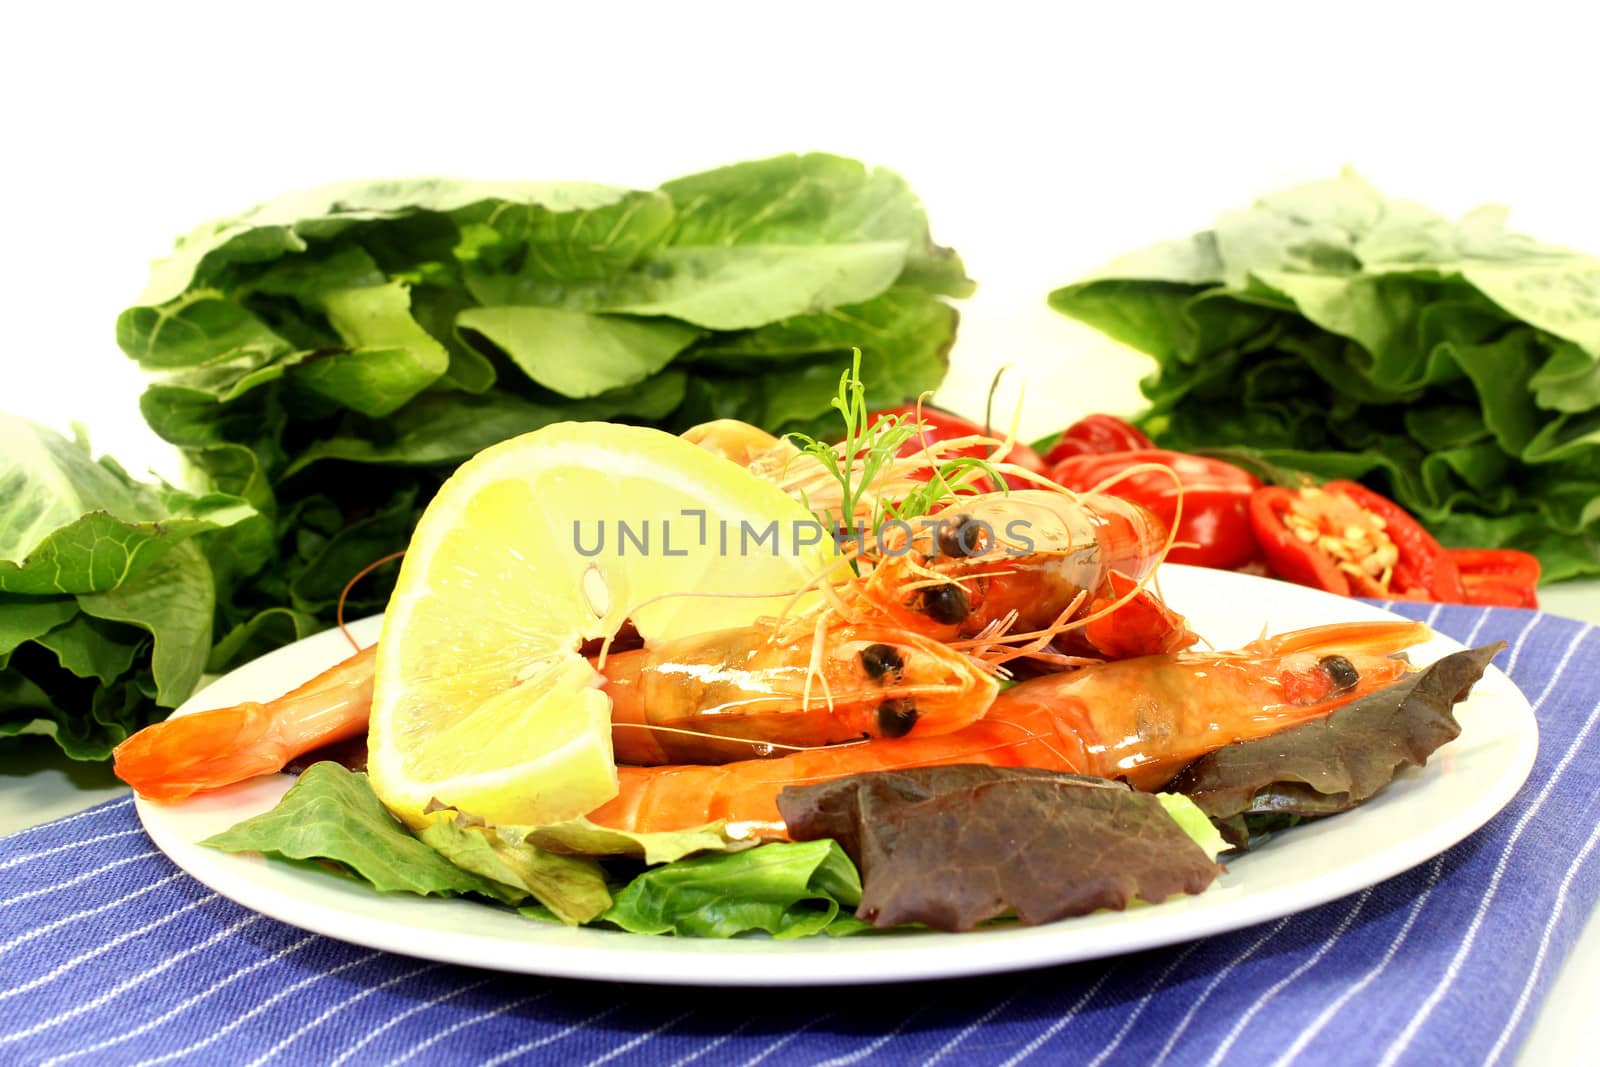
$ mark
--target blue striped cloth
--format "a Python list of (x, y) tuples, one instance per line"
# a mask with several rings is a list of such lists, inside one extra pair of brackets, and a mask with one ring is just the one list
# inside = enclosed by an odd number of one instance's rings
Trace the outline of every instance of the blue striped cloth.
[(1421, 867), (1350, 897), (1271, 923), (1171, 948), (1027, 973), (901, 986), (772, 990), (679, 989), (506, 976), (376, 952), (306, 933), (231, 904), (180, 872), (152, 848), (126, 799), (0, 840), (0, 1063), (618, 1064), (1083, 1063), (1503, 1063), (1512, 1060), (1600, 889), (1600, 743), (1593, 734), (1600, 715), (1600, 636), (1592, 626), (1521, 610), (1400, 606), (1469, 645), (1504, 639), (1512, 646), (1498, 661), (1536, 705), (1543, 738), (1537, 764), (1524, 791), (1481, 832)]

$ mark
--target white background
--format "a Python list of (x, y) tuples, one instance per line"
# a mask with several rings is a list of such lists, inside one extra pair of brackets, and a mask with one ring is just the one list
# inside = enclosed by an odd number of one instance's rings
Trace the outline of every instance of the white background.
[(1514, 206), (1514, 223), (1541, 237), (1600, 252), (1600, 212), (1596, 212), (1596, 35), (1555, 10), (1518, 2), (1473, 12), (1463, 4), (1062, 5), (1048, 15), (1022, 5), (842, 4), (325, 4), (27, 5), (4, 26), (0, 78), (5, 120), (3, 319), (0, 407), (62, 426), (77, 418), (133, 469), (174, 466), (135, 415), (141, 375), (113, 344), (113, 318), (139, 294), (147, 264), (189, 227), (292, 188), (345, 178), (431, 174), (593, 180), (645, 186), (704, 167), (786, 151), (829, 150), (900, 170), (927, 202), (936, 238), (959, 249), (983, 289), (969, 302), (943, 402), (971, 410), (1001, 363), (1015, 364), (1029, 382), (1023, 430), (1033, 436), (1091, 409), (1130, 413), (1141, 403), (1134, 384), (1149, 365), (1046, 309), (1044, 295), (1122, 251), (1205, 226), (1219, 212), (1274, 188), (1356, 167), (1380, 187), (1455, 214), (1486, 200)]
[[(147, 263), (190, 226), (295, 187), (345, 178), (439, 174), (484, 178), (571, 178), (647, 186), (696, 169), (785, 151), (828, 150), (898, 169), (924, 198), (938, 239), (958, 248), (983, 289), (968, 303), (944, 402), (975, 411), (997, 365), (1015, 363), (1029, 383), (1023, 432), (1042, 433), (1093, 409), (1129, 413), (1140, 405), (1134, 383), (1149, 365), (1048, 311), (1044, 294), (1124, 250), (1206, 226), (1216, 213), (1279, 186), (1330, 175), (1350, 163), (1381, 188), (1455, 214), (1484, 201), (1511, 204), (1517, 227), (1546, 239), (1600, 253), (1598, 39), (1582, 4), (1302, 4), (1044, 5), (758, 4), (341, 4), (329, 3), (24, 5), (0, 17), (0, 99), (5, 164), (0, 172), (0, 408), (65, 427), (76, 418), (131, 468), (176, 473), (170, 453), (144, 429), (136, 411), (142, 376), (113, 344), (114, 315), (138, 296)], [(1581, 976), (1569, 971), (1525, 1058), (1571, 1058), (1596, 1029), (1590, 994), (1600, 983), (1600, 946), (1589, 947)]]

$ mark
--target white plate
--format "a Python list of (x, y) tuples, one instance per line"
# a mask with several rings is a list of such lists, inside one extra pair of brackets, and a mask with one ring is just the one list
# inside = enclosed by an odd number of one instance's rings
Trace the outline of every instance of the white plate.
[[(1124, 912), (1104, 912), (1040, 927), (790, 941), (677, 939), (544, 924), (486, 904), (379, 893), (336, 875), (200, 847), (195, 843), (273, 805), (292, 781), (279, 774), (169, 806), (138, 800), (139, 815), (155, 843), (182, 868), (227, 898), (295, 926), (358, 944), (434, 960), (509, 971), (584, 978), (698, 985), (791, 985), (901, 981), (1004, 971), (1107, 956), (1193, 939), (1281, 917), (1354, 892), (1428, 860), (1480, 827), (1509, 801), (1526, 779), (1536, 754), (1538, 732), (1529, 704), (1505, 675), (1491, 667), (1457, 712), (1463, 734), (1359, 809), (1285, 833), (1254, 853), (1229, 862), (1227, 871), (1203, 894)], [(1164, 596), (1217, 648), (1235, 647), (1262, 634), (1324, 623), (1395, 617), (1374, 607), (1276, 581), (1169, 565), (1160, 576)], [(344, 638), (334, 630), (286, 647), (236, 670), (187, 703), (177, 714), (278, 695), (350, 654)], [(1412, 652), (1419, 665), (1462, 647), (1441, 637)], [(359, 640), (376, 640), (379, 619), (353, 626)]]

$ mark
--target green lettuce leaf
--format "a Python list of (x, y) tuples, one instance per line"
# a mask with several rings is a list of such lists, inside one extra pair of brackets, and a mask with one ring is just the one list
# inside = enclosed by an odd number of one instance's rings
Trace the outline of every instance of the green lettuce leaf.
[(0, 415), (0, 557), (0, 606), (0, 735), (30, 732), (50, 734), (69, 757), (90, 760), (105, 759), (116, 744), (187, 698), (196, 687), (212, 648), (215, 577), (201, 546), (259, 520), (257, 512), (242, 498), (216, 492), (197, 494), (136, 482), (111, 459), (92, 460), (87, 446), (21, 419)]
[(976, 289), (955, 251), (933, 244), (921, 205), (903, 178), (886, 169), (870, 169), (856, 161), (822, 153), (808, 153), (736, 164), (666, 182), (662, 187), (679, 211), (672, 242), (676, 246), (756, 245), (771, 246), (829, 243), (895, 242), (905, 246), (903, 283), (930, 293), (959, 297), (968, 296)]
[(505, 353), (534, 382), (565, 397), (584, 398), (633, 385), (658, 374), (702, 331), (671, 319), (639, 320), (560, 309), (525, 306), (491, 306), (466, 309), (456, 316), (456, 327), (462, 334)]
[(226, 852), (254, 852), (283, 859), (332, 863), (381, 891), (443, 896), (471, 893), (510, 903), (525, 899), (526, 891), (460, 867), (412, 835), (378, 800), (363, 774), (348, 771), (334, 762), (320, 762), (307, 769), (270, 811), (254, 816), (201, 843)]
[(427, 467), (459, 463), (492, 444), (560, 421), (602, 419), (659, 420), (677, 409), (685, 395), (685, 375), (670, 370), (633, 386), (575, 402), (547, 396), (534, 400), (499, 393), (477, 396), (436, 393), (423, 396), (381, 424), (349, 418), (335, 436), (309, 444), (286, 470), (287, 478), (320, 461), (333, 460), (394, 466)]
[(199, 534), (222, 529), (253, 516), (253, 510), (244, 501), (215, 496), (194, 499), (202, 506), (194, 516), (171, 514), (153, 489), (134, 483), (115, 463), (92, 461), (85, 441), (70, 442), (54, 432), (15, 416), (0, 415), (0, 593), (35, 595), (99, 593), (117, 588), (156, 562), (175, 545)]
[(41, 598), (3, 597), (0, 601), (0, 670), (4, 669), (11, 653), (21, 645), (36, 640), (73, 622), (79, 614), (76, 602), (70, 597)]
[(1230, 846), (1203, 809), (1190, 798), (1181, 794), (1162, 792), (1155, 795), (1165, 812), (1194, 843), (1213, 861)]
[(312, 241), (333, 238), (360, 224), (378, 220), (400, 220), (422, 212), (454, 212), (495, 201), (539, 206), (557, 213), (593, 211), (624, 198), (626, 190), (580, 182), (488, 182), (435, 178), (429, 179), (348, 182), (287, 194), (231, 218), (205, 223), (178, 241), (173, 255), (156, 264), (141, 303), (147, 306), (165, 303), (192, 289), (196, 281), (215, 278), (237, 264), (272, 263), (285, 255), (306, 252)]
[(886, 290), (904, 270), (906, 249), (899, 241), (881, 241), (833, 245), (681, 247), (667, 248), (642, 268), (647, 274), (626, 279), (601, 306), (606, 310), (642, 316), (668, 316), (713, 330), (745, 329), (838, 305), (866, 301)]
[(600, 826), (581, 817), (563, 822), (539, 827), (514, 829), (528, 842), (551, 851), (578, 855), (635, 857), (651, 865), (669, 863), (696, 853), (731, 851), (752, 847), (753, 841), (728, 836), (725, 822), (721, 821), (690, 830), (637, 833)]
[(37, 643), (54, 654), (60, 666), (80, 678), (91, 679), (106, 687), (131, 670), (141, 650), (141, 636), (127, 627), (111, 625), (78, 611), (67, 623), (34, 638)]
[(451, 363), (445, 347), (411, 318), (408, 287), (399, 281), (384, 285), (336, 290), (322, 294), (321, 303), (331, 325), (348, 348), (304, 359), (293, 369), (296, 383), (343, 406), (372, 417), (388, 416), (445, 374)]
[(507, 902), (520, 903), (530, 895), (563, 923), (574, 925), (592, 921), (613, 904), (604, 873), (595, 859), (548, 851), (529, 842), (526, 831), (488, 825), (483, 820), (451, 809), (434, 810), (433, 821), (416, 833), (419, 840), (460, 868), (496, 882), (521, 895)]
[[(243, 821), (202, 843), (227, 852), (255, 852), (278, 860), (325, 863), (382, 891), (441, 896), (474, 895), (519, 907), (527, 916), (570, 924), (603, 921), (637, 932), (726, 937), (757, 930), (782, 938), (853, 931), (859, 924), (839, 910), (857, 904), (861, 887), (853, 866), (832, 843), (768, 846), (683, 860), (689, 853), (731, 846), (719, 826), (676, 834), (629, 834), (598, 827), (580, 819), (548, 828), (499, 827), (442, 805), (431, 809), (432, 821), (415, 834), (396, 820), (378, 800), (365, 775), (327, 760), (309, 765), (272, 810)], [(653, 865), (613, 892), (606, 871), (593, 855), (646, 857)], [(27, 694), (0, 689), (0, 714), (9, 700), (27, 700)]]
[(77, 596), (77, 605), (86, 616), (145, 630), (150, 634), (149, 666), (157, 691), (156, 702), (166, 708), (176, 707), (194, 691), (205, 668), (212, 646), (214, 595), (212, 576), (200, 549), (191, 543), (180, 545), (135, 578), (107, 592)]
[(615, 894), (615, 903), (601, 918), (633, 933), (727, 938), (758, 930), (781, 940), (822, 933), (838, 922), (852, 930), (855, 924), (840, 909), (856, 907), (861, 898), (861, 883), (854, 867), (839, 846), (830, 840), (798, 843), (772, 843), (745, 851), (686, 859), (644, 871)]

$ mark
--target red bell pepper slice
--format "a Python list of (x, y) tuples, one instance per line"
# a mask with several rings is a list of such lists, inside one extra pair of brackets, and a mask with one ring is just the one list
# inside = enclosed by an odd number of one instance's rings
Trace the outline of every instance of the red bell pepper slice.
[[(1155, 464), (1169, 468), (1177, 479), (1153, 470), (1134, 474), (1105, 488), (1104, 492), (1144, 505), (1171, 528), (1177, 516), (1176, 545), (1166, 558), (1172, 562), (1226, 569), (1242, 566), (1257, 555), (1249, 508), (1251, 496), (1262, 485), (1258, 478), (1240, 468), (1220, 460), (1171, 451), (1150, 448), (1099, 454), (1081, 454), (1067, 457), (1050, 469), (1051, 480), (1081, 493), (1095, 489), (1109, 479), (1135, 465)], [(1181, 496), (1181, 518), (1177, 515)]]
[[(982, 426), (962, 417), (924, 403), (920, 408), (915, 404), (900, 405), (871, 413), (869, 426), (888, 416), (900, 416), (909, 421), (919, 420), (924, 424), (921, 432), (912, 436), (897, 452), (901, 457), (913, 457), (920, 454), (933, 443), (976, 435), (994, 436)], [(1028, 445), (1018, 442), (1005, 456), (995, 461), (989, 449), (981, 445), (960, 449), (943, 458), (976, 458), (1012, 464), (1042, 476), (1046, 468), (1037, 453)], [(1016, 474), (1002, 473), (1002, 477), (1011, 488), (1036, 488), (1036, 483)], [(977, 492), (994, 491), (989, 479), (983, 476), (973, 483)]]
[(1251, 500), (1252, 524), (1272, 572), (1280, 577), (1341, 595), (1454, 602), (1466, 602), (1461, 576), (1452, 557), (1416, 520), (1388, 498), (1351, 481), (1332, 481), (1319, 488), (1288, 489), (1274, 486), (1258, 491)]
[(1451, 549), (1449, 553), (1457, 567), (1465, 590), (1466, 602), (1471, 604), (1531, 608), (1538, 608), (1537, 587), (1541, 572), (1539, 560), (1529, 553), (1513, 549)]
[(1153, 441), (1135, 426), (1115, 416), (1103, 414), (1091, 414), (1077, 421), (1062, 431), (1044, 457), (1046, 468), (1053, 467), (1070, 456), (1119, 452), (1155, 448)]
[(1401, 551), (1390, 584), (1420, 594), (1426, 592), (1426, 599), (1451, 603), (1465, 603), (1465, 593), (1457, 566), (1450, 554), (1418, 521), (1392, 500), (1358, 483), (1350, 481), (1332, 481), (1323, 486), (1325, 490), (1340, 493), (1351, 499), (1360, 507), (1383, 521), (1385, 532)]

